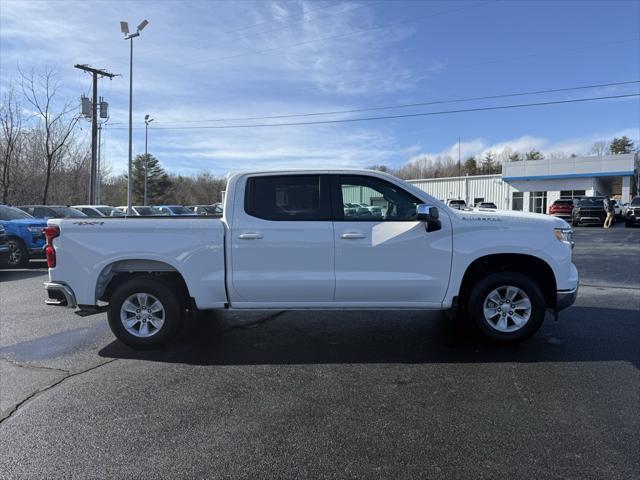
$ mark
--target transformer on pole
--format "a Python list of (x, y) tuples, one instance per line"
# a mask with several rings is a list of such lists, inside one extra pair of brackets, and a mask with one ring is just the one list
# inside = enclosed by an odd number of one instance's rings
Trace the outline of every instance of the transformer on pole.
[[(97, 164), (97, 144), (98, 122), (98, 106), (97, 83), (99, 78), (105, 77), (112, 78), (116, 75), (101, 69), (96, 69), (87, 65), (77, 64), (74, 67), (92, 74), (92, 101), (83, 96), (81, 99), (81, 110), (84, 117), (91, 119), (92, 129), (90, 183), (90, 188), (89, 203), (93, 205), (97, 204), (97, 183), (98, 179)], [(100, 110), (100, 118), (107, 118), (102, 116), (102, 104)], [(106, 116), (108, 113), (105, 108)]]

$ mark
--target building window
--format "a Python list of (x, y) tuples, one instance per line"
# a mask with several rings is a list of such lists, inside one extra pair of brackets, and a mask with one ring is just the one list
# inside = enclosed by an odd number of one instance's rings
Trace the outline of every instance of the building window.
[(530, 192), (529, 201), (529, 211), (535, 213), (547, 213), (547, 191), (540, 191), (538, 192)]
[(563, 199), (572, 199), (577, 197), (581, 197), (585, 196), (586, 191), (584, 190), (569, 190), (567, 191), (561, 191), (560, 194), (560, 198)]
[(516, 210), (521, 211), (523, 210), (523, 192), (513, 192), (512, 195), (512, 210)]

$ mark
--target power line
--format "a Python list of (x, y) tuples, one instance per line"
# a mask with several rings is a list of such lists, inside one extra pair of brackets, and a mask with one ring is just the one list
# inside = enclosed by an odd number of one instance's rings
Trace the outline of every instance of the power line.
[(226, 60), (272, 52), (287, 48), (291, 48), (334, 39), (346, 37), (381, 29), (388, 28), (401, 24), (438, 16), (478, 7), (497, 2), (498, 0), (489, 0), (481, 3), (475, 3), (469, 6), (446, 10), (423, 16), (403, 19), (383, 25), (376, 26), (332, 36), (318, 38), (296, 43), (259, 50), (217, 58), (188, 62), (192, 64), (209, 63)]
[(522, 92), (452, 99), (427, 101), (414, 103), (382, 106), (365, 107), (347, 110), (342, 110), (306, 113), (248, 117), (222, 118), (195, 120), (169, 121), (165, 123), (174, 124), (201, 123), (212, 122), (241, 121), (246, 121), (290, 118), (320, 116), (356, 113), (371, 111), (375, 111), (422, 106), (483, 100), (523, 96), (571, 91), (625, 85), (640, 83), (640, 80), (605, 83), (579, 86)]
[[(429, 112), (423, 112), (407, 114), (382, 116), (357, 118), (351, 119), (327, 120), (303, 122), (280, 123), (270, 124), (235, 125), (213, 126), (194, 126), (172, 127), (155, 127), (156, 130), (181, 130), (204, 129), (226, 129), (249, 128), (278, 127), (298, 126), (328, 124), (351, 123), (365, 121), (385, 120), (429, 116), (474, 112), (523, 108), (552, 105), (567, 104), (612, 99), (618, 99), (634, 97), (639, 97), (640, 93), (615, 95), (574, 99), (509, 105), (482, 107), (465, 109)], [(117, 127), (114, 129), (121, 129), (126, 127)]]

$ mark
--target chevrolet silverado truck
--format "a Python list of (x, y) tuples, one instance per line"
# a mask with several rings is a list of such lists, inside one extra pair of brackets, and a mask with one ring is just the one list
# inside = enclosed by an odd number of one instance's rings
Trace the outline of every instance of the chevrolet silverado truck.
[[(258, 310), (430, 309), (454, 311), (474, 322), (488, 338), (498, 341), (520, 341), (530, 336), (540, 328), (547, 310), (555, 313), (573, 303), (578, 290), (578, 272), (572, 261), (571, 231), (566, 221), (545, 215), (498, 211), (465, 211), (452, 209), (416, 187), (384, 173), (366, 170), (249, 172), (233, 174), (228, 179), (223, 215), (220, 219), (201, 216), (51, 219), (45, 232), (49, 280), (45, 284), (50, 304), (77, 308), (80, 316), (105, 311), (114, 336), (134, 348), (155, 348), (169, 341), (198, 311), (215, 309)], [(380, 207), (382, 214), (347, 216), (344, 208), (348, 202)]]

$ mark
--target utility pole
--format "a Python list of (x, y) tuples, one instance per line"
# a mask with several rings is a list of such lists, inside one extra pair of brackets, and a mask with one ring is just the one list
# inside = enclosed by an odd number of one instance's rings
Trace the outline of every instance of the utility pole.
[(111, 79), (117, 75), (101, 69), (96, 69), (84, 64), (76, 64), (74, 67), (92, 74), (93, 91), (92, 94), (92, 110), (91, 119), (92, 123), (91, 148), (90, 189), (90, 196), (89, 200), (92, 205), (97, 204), (97, 144), (98, 122), (97, 116), (98, 92), (97, 88), (98, 78), (107, 77)]

